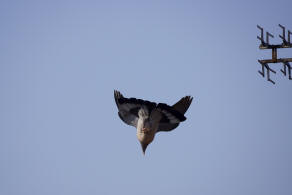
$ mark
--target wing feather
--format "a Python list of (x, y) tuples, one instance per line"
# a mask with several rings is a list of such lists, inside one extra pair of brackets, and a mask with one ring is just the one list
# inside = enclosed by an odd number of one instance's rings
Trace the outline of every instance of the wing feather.
[[(187, 111), (189, 107), (192, 102), (193, 98), (190, 96), (186, 96), (182, 98), (179, 101), (171, 107), (173, 109), (178, 112), (184, 116), (185, 112)], [(168, 121), (162, 119), (161, 122), (160, 121), (159, 126), (157, 132), (162, 131), (170, 131), (174, 129), (178, 126), (181, 121), (180, 121), (176, 123), (172, 123)]]
[(156, 103), (140, 99), (132, 98), (125, 98), (119, 91), (115, 90), (114, 93), (115, 102), (116, 102), (119, 111), (118, 113), (121, 120), (127, 124), (132, 126), (137, 127), (137, 123), (139, 116), (138, 117), (138, 112), (142, 107), (148, 109), (149, 113), (156, 107)]
[(158, 131), (170, 131), (174, 129), (178, 126), (180, 122), (186, 120), (185, 113), (188, 109), (193, 99), (191, 96), (186, 96), (182, 98), (175, 104), (173, 106), (169, 106), (166, 104), (161, 103), (157, 104), (156, 103), (140, 99), (132, 98), (126, 98), (118, 91), (114, 89), (114, 98), (119, 111), (118, 110), (118, 114), (121, 120), (127, 124), (132, 126), (137, 127), (138, 117), (139, 119), (138, 112), (141, 108), (147, 108), (150, 114), (152, 110), (158, 110), (161, 114), (161, 118), (159, 124)]
[(127, 124), (131, 126), (137, 127), (138, 116), (131, 112), (131, 108), (134, 107), (132, 104), (123, 104), (119, 102), (121, 102), (125, 99), (121, 93), (119, 91), (115, 90), (114, 91), (114, 97), (116, 104), (118, 108), (118, 114), (121, 120)]

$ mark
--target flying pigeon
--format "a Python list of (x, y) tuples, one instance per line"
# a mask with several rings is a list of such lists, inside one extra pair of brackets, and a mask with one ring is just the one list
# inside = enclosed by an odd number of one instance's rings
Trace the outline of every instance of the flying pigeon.
[(126, 98), (118, 91), (114, 89), (114, 97), (116, 104), (118, 108), (118, 114), (121, 120), (127, 124), (133, 126), (137, 129), (137, 137), (141, 145), (143, 153), (144, 155), (148, 145), (152, 142), (154, 138), (156, 133), (162, 131), (170, 131), (174, 129), (182, 122), (186, 120), (185, 113), (188, 109), (191, 103), (192, 103), (193, 97), (189, 96), (185, 96), (172, 106), (162, 103), (156, 103), (140, 99), (132, 98)]

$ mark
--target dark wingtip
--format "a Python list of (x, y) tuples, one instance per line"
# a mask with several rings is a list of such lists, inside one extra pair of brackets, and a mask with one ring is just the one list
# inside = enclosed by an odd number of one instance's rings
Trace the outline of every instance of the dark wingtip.
[(114, 90), (114, 98), (117, 105), (117, 107), (119, 103), (119, 99), (123, 98), (123, 96), (118, 90)]
[(185, 98), (189, 103), (190, 105), (193, 100), (193, 97), (189, 95), (187, 96), (185, 96)]

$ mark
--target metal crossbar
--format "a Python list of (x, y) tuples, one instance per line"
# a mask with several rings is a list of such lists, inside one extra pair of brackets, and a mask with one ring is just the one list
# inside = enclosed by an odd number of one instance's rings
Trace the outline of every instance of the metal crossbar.
[(277, 72), (270, 68), (268, 64), (271, 63), (282, 63), (283, 65), (283, 69), (281, 69), (281, 71), (284, 75), (284, 76), (288, 75), (289, 80), (292, 80), (291, 73), (291, 66), (288, 62), (292, 62), (292, 58), (278, 58), (277, 55), (277, 49), (284, 48), (292, 48), (292, 43), (289, 41), (291, 41), (290, 36), (292, 32), (288, 30), (287, 36), (287, 40), (286, 37), (286, 28), (280, 24), (279, 25), (279, 26), (282, 30), (282, 35), (278, 35), (282, 40), (282, 44), (278, 44), (274, 45), (269, 43), (269, 37), (274, 38), (274, 37), (275, 36), (268, 32), (266, 32), (266, 42), (264, 39), (264, 30), (261, 26), (257, 25), (257, 27), (261, 32), (260, 36), (256, 36), (261, 42), (260, 46), (259, 44), (259, 49), (271, 49), (272, 51), (272, 59), (266, 59), (258, 60), (262, 67), (262, 71), (258, 71), (264, 78), (265, 76), (265, 69), (267, 73), (267, 80), (274, 84), (276, 83), (270, 78), (270, 72), (276, 73)]

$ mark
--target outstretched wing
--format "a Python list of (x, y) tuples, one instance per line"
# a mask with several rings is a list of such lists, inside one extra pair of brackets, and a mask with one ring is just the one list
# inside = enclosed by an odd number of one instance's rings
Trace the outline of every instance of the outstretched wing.
[(189, 107), (192, 102), (193, 98), (190, 96), (186, 96), (184, 97), (175, 104), (172, 107), (179, 112), (184, 115), (186, 111), (187, 111)]
[(129, 125), (136, 127), (137, 127), (138, 116), (138, 112), (143, 106), (143, 108), (147, 108), (149, 112), (156, 107), (156, 103), (151, 102), (139, 99), (133, 98), (125, 98), (119, 91), (115, 90), (114, 93), (114, 97), (119, 111), (118, 114), (122, 121)]
[(125, 99), (122, 94), (118, 91), (116, 91), (115, 89), (114, 94), (115, 101), (119, 111), (118, 110), (118, 114), (121, 120), (127, 124), (135, 127), (137, 126), (138, 116), (131, 112), (131, 105), (123, 104), (125, 103), (119, 103), (124, 99)]
[[(184, 117), (185, 112), (187, 111), (189, 107), (192, 102), (193, 98), (190, 96), (186, 96), (184, 97), (171, 107), (174, 110), (179, 113)], [(185, 120), (180, 121), (176, 121), (166, 120), (162, 118), (162, 119), (159, 124), (159, 126), (157, 132), (162, 131), (170, 131), (174, 129), (178, 126), (180, 122), (184, 121)]]

